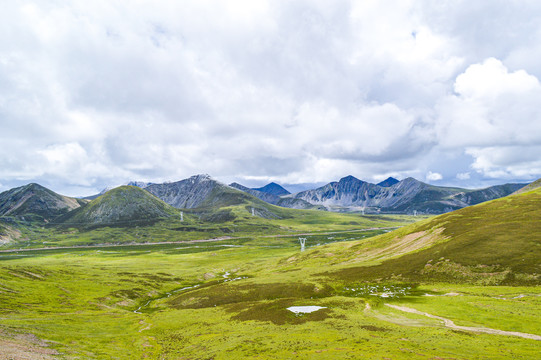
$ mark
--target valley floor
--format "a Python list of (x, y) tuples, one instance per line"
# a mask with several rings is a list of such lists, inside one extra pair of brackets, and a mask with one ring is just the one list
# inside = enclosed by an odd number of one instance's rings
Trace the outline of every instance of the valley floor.
[[(441, 283), (374, 283), (344, 281), (325, 272), (327, 266), (343, 266), (338, 264), (314, 262), (303, 264), (292, 261), (300, 254), (297, 236), (284, 237), (258, 237), (205, 242), (27, 251), (3, 253), (0, 260), (0, 359), (238, 359), (247, 358), (270, 359), (354, 359), (536, 359), (541, 352), (541, 286), (482, 286)], [(327, 242), (360, 240), (364, 233), (353, 231), (336, 234), (305, 235), (308, 249)], [(287, 307), (308, 305), (322, 306), (320, 310), (305, 314), (294, 314)]]

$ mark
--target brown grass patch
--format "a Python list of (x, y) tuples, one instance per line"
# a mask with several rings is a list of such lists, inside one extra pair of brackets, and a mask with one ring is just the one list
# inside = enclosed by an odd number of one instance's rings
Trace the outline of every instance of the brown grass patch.
[(431, 246), (444, 239), (441, 234), (445, 229), (442, 227), (430, 232), (426, 231), (421, 231), (409, 234), (401, 238), (395, 238), (391, 244), (383, 248), (369, 250), (365, 252), (360, 252), (358, 256), (347, 262), (358, 262), (385, 258), (398, 257), (402, 255), (423, 249)]
[(55, 359), (54, 355), (60, 355), (55, 349), (48, 348), (49, 344), (32, 334), (28, 334), (6, 333), (0, 329), (0, 360), (44, 360)]

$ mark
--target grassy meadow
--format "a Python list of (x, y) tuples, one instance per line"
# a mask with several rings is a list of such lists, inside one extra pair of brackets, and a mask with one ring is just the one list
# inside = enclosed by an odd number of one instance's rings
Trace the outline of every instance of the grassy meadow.
[[(403, 215), (372, 215), (344, 214), (312, 210), (297, 210), (282, 208), (266, 204), (265, 207), (254, 206), (257, 216), (252, 216), (251, 212), (252, 206), (246, 205), (229, 206), (217, 209), (183, 210), (183, 220), (180, 222), (180, 209), (176, 217), (159, 219), (150, 223), (146, 220), (121, 221), (100, 226), (86, 224), (56, 223), (39, 224), (13, 219), (9, 223), (22, 234), (13, 240), (2, 245), (2, 249), (8, 249), (79, 246), (112, 245), (188, 241), (221, 238), (249, 238), (278, 235), (290, 235), (304, 233), (328, 232), (382, 228), (393, 229), (423, 218)], [(0, 226), (4, 220), (0, 217)]]
[[(467, 256), (463, 261), (437, 247), (452, 243), (445, 231), (455, 231), (458, 238), (466, 240), (454, 226), (440, 227), (453, 222), (445, 217), (424, 219), (400, 216), (383, 216), (283, 210), (293, 215), (270, 220), (251, 215), (245, 208), (230, 207), (235, 219), (215, 224), (187, 211), (183, 224), (169, 219), (151, 226), (86, 229), (27, 228), (25, 236), (29, 238), (3, 248), (19, 248), (28, 242), (30, 249), (0, 253), (0, 350), (7, 358), (114, 359), (346, 359), (536, 359), (541, 351), (541, 285), (537, 282), (482, 282), (475, 278), (423, 277), (415, 271), (401, 271), (406, 256), (413, 265), (432, 260), (474, 267)], [(491, 267), (482, 274), (505, 272), (535, 279), (525, 268), (481, 263)], [(312, 305), (324, 308), (311, 313), (294, 314), (287, 307)], [(298, 237), (306, 237), (306, 251), (300, 252)], [(72, 246), (64, 249), (39, 249), (45, 246)], [(477, 328), (488, 328), (500, 333), (485, 333)], [(393, 232), (390, 228), (411, 224)]]

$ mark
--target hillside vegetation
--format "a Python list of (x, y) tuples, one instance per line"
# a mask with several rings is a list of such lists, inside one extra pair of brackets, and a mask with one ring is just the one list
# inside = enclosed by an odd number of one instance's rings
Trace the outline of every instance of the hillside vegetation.
[(134, 186), (122, 186), (111, 190), (93, 200), (88, 204), (68, 214), (62, 218), (56, 220), (56, 223), (65, 226), (105, 226), (109, 225), (120, 226), (130, 226), (135, 223), (140, 224), (151, 224), (178, 214), (177, 210), (146, 191)]
[[(331, 274), (349, 280), (379, 280), (401, 279), (405, 281), (443, 281), (488, 284), (539, 284), (541, 280), (541, 210), (541, 188), (532, 191), (480, 204), (435, 217), (368, 240), (355, 243), (340, 244), (315, 250), (292, 260), (313, 262), (323, 258), (326, 263), (341, 264), (349, 264), (349, 267)], [(362, 266), (350, 266), (361, 262)]]
[(541, 187), (541, 179), (539, 179), (531, 183), (516, 191), (514, 194), (518, 194), (528, 192), (536, 189)]

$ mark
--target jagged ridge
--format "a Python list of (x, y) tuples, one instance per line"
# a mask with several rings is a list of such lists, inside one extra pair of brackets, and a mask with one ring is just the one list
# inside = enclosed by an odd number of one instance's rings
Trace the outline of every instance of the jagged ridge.
[(384, 187), (366, 182), (348, 175), (337, 182), (332, 182), (317, 189), (305, 191), (287, 196), (305, 200), (312, 204), (324, 205), (333, 210), (356, 210), (363, 209), (369, 212), (386, 212), (411, 213), (415, 211), (428, 214), (437, 214), (451, 211), (482, 202), (508, 195), (520, 188), (524, 184), (508, 184), (477, 190), (433, 186), (419, 181), (413, 178), (407, 178), (388, 187)]

